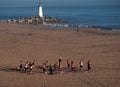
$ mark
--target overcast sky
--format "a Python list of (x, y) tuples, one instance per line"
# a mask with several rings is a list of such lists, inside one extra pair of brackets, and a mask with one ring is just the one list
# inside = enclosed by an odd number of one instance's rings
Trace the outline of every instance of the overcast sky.
[(30, 7), (30, 6), (34, 7), (32, 6), (36, 6), (39, 1), (42, 1), (43, 5), (46, 6), (117, 6), (115, 5), (120, 6), (120, 0), (0, 0), (0, 7), (13, 7), (11, 6), (15, 7), (19, 6), (18, 7), (26, 6)]

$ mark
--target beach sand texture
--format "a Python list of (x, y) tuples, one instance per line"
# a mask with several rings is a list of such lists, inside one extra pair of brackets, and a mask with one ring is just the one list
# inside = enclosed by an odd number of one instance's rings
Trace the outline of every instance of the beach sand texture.
[[(43, 25), (39, 25), (17, 24), (0, 24), (0, 87), (120, 87), (120, 31), (105, 30), (91, 29), (80, 28), (78, 32), (74, 29), (55, 28), (42, 26)], [(26, 73), (15, 72), (3, 69), (3, 68), (7, 68), (13, 66), (18, 66), (20, 60), (27, 61), (31, 61), (36, 58), (37, 63), (35, 64), (40, 65), (47, 60), (49, 61), (49, 64), (53, 64), (59, 60), (57, 59), (61, 56), (62, 58), (62, 65), (66, 67), (66, 60), (68, 59), (73, 60), (76, 66), (79, 67), (79, 61), (82, 59), (84, 62), (84, 67), (82, 68), (86, 69), (87, 67), (87, 61), (91, 59), (91, 63), (92, 71), (88, 72), (87, 71), (74, 73), (66, 73), (51, 75), (40, 73), (36, 73), (32, 75), (30, 75)]]

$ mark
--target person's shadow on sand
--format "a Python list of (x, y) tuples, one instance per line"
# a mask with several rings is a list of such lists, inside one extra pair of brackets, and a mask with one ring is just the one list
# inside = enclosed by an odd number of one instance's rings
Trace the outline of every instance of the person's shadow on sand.
[(17, 71), (15, 66), (0, 66), (0, 71), (10, 72), (14, 72)]

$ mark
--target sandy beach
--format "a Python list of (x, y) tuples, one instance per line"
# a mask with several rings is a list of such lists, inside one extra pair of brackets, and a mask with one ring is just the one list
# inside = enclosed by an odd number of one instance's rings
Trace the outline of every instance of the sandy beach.
[[(79, 28), (79, 32), (75, 29), (64, 28), (46, 27), (42, 25), (17, 24), (0, 24), (0, 87), (120, 87), (120, 31), (106, 30), (93, 29), (87, 28)], [(87, 67), (87, 61), (91, 59), (91, 67), (92, 69), (89, 73), (88, 71), (72, 73), (72, 72), (68, 73), (64, 73), (51, 75), (40, 73), (35, 73), (31, 75), (27, 74), (28, 73), (23, 73), (12, 71), (6, 69), (13, 66), (16, 67), (19, 65), (19, 61), (21, 60), (26, 61), (31, 61), (36, 58), (36, 65), (40, 65), (47, 60), (49, 61), (49, 64), (53, 64), (57, 62), (60, 56), (62, 57), (62, 64), (65, 68), (66, 66), (66, 59), (73, 60), (75, 64), (75, 66), (79, 68), (79, 62), (82, 58), (84, 65), (83, 67), (86, 71)]]

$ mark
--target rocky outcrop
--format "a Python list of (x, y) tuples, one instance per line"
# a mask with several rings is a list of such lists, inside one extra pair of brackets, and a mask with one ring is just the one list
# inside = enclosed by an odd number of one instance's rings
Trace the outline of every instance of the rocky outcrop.
[(62, 20), (51, 17), (44, 16), (46, 17), (42, 18), (34, 16), (30, 16), (32, 17), (26, 17), (15, 19), (4, 19), (0, 20), (0, 23), (20, 23), (33, 24), (43, 24), (43, 22), (50, 23), (63, 23), (63, 21)]

